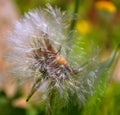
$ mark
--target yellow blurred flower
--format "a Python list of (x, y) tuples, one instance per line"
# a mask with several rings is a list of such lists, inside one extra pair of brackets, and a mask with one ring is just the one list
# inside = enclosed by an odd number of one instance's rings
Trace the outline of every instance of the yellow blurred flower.
[(114, 4), (110, 1), (99, 1), (95, 3), (95, 6), (98, 10), (105, 11), (112, 13), (115, 13), (117, 9), (116, 8)]
[(90, 22), (86, 20), (80, 20), (82, 21), (78, 21), (76, 25), (76, 29), (80, 34), (84, 35), (90, 32), (92, 28), (92, 26)]

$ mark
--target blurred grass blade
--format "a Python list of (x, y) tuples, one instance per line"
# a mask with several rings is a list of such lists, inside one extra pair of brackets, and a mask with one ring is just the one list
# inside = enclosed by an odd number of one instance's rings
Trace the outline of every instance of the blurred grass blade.
[(78, 92), (82, 95), (80, 97), (83, 103), (85, 103), (89, 97), (95, 95), (102, 96), (106, 87), (110, 72), (111, 67), (113, 67), (114, 63), (116, 60), (118, 56), (118, 52), (119, 54), (118, 50), (120, 45), (118, 45), (118, 46), (115, 50), (110, 57), (110, 58), (103, 62), (98, 62), (100, 63), (96, 62), (96, 63), (94, 62), (90, 63), (90, 64), (86, 69), (86, 71), (85, 71), (80, 79), (81, 84), (80, 88), (81, 86), (80, 92)]
[(110, 76), (112, 75), (108, 75), (112, 72), (110, 71), (109, 71), (113, 66), (117, 60), (119, 52), (118, 50), (119, 50), (120, 45), (118, 45), (118, 46), (112, 54), (109, 59), (104, 62), (99, 64), (95, 71), (97, 70), (98, 72), (97, 71), (96, 75), (97, 79), (96, 77), (94, 87), (95, 93), (94, 91), (95, 95), (90, 98), (85, 107), (83, 110), (83, 111), (82, 115), (87, 115), (85, 114), (89, 115), (92, 115), (94, 112), (94, 114), (98, 114), (98, 111), (100, 111), (101, 103), (102, 102), (101, 99), (103, 96), (108, 82), (109, 76)]

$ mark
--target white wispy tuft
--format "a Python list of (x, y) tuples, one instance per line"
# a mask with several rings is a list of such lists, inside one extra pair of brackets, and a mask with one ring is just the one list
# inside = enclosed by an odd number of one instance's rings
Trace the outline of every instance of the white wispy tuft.
[(16, 23), (14, 31), (8, 39), (11, 44), (11, 48), (13, 49), (13, 53), (11, 57), (10, 55), (11, 61), (14, 60), (15, 65), (16, 64), (14, 72), (15, 72), (23, 78), (19, 78), (22, 79), (28, 77), (34, 77), (34, 71), (32, 68), (35, 62), (36, 64), (36, 59), (34, 59), (31, 52), (33, 50), (46, 47), (45, 44), (39, 43), (38, 41), (43, 39), (44, 38), (44, 34), (47, 34), (48, 38), (56, 48), (59, 48), (62, 43), (66, 38), (65, 32), (66, 30), (67, 25), (65, 23), (65, 18), (64, 20), (65, 14), (65, 13), (60, 11), (58, 8), (54, 9), (49, 5), (47, 9), (37, 9), (28, 13), (29, 14), (25, 14), (24, 18), (19, 21)]
[[(79, 58), (77, 62), (77, 57), (76, 57), (73, 52), (73, 56), (71, 52), (71, 56), (67, 56), (66, 49), (66, 48), (70, 48), (70, 46), (65, 46), (65, 43), (63, 46), (63, 43), (67, 40), (67, 36), (66, 32), (68, 27), (68, 25), (66, 25), (66, 16), (65, 12), (60, 12), (62, 11), (58, 8), (53, 8), (49, 5), (48, 4), (47, 8), (36, 9), (36, 10), (30, 12), (24, 16), (21, 20), (16, 23), (14, 31), (8, 39), (12, 50), (12, 52), (9, 57), (10, 63), (11, 61), (12, 66), (11, 70), (20, 81), (26, 81), (26, 83), (28, 79), (32, 79), (32, 83), (33, 85), (30, 94), (28, 95), (27, 102), (36, 91), (40, 92), (42, 99), (51, 98), (49, 97), (56, 89), (59, 94), (58, 96), (63, 98), (65, 103), (69, 98), (69, 95), (76, 95), (79, 100), (84, 103), (88, 94), (93, 95), (94, 84), (99, 77), (100, 76), (98, 70), (100, 70), (95, 68), (99, 65), (92, 59), (90, 62), (89, 67), (78, 68), (72, 67), (76, 65), (78, 66), (76, 67), (80, 67), (79, 60)], [(86, 68), (84, 72), (81, 75), (80, 72), (84, 70), (84, 68)], [(68, 60), (75, 61), (72, 63)]]
[(35, 91), (38, 91), (46, 94), (47, 96), (50, 91), (51, 90), (55, 88), (59, 89), (59, 91), (62, 97), (67, 98), (68, 98), (67, 89), (71, 90), (74, 94), (76, 87), (75, 82), (76, 82), (72, 76), (72, 74), (77, 73), (73, 69), (69, 64), (65, 58), (66, 57), (65, 48), (63, 47), (62, 46), (67, 37), (66, 33), (68, 26), (66, 23), (66, 16), (65, 12), (61, 12), (59, 8), (55, 8), (53, 9), (49, 4), (45, 10), (45, 8), (37, 9), (26, 14), (25, 14), (24, 18), (19, 21), (16, 23), (14, 31), (8, 39), (12, 50), (12, 52), (9, 57), (9, 59), (12, 65), (12, 73), (14, 73), (18, 80), (22, 81), (23, 82), (27, 82), (28, 79), (33, 79), (33, 86), (30, 95), (28, 96), (28, 100), (33, 95)]

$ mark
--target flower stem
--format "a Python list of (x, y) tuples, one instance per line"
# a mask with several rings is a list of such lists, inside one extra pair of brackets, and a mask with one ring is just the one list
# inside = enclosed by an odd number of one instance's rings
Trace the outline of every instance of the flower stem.
[(76, 24), (76, 20), (78, 15), (77, 14), (79, 10), (80, 1), (82, 0), (75, 0), (75, 7), (74, 8), (72, 20), (70, 26), (70, 30), (71, 34), (69, 35), (68, 40), (68, 41), (72, 39), (74, 34), (74, 32), (71, 32), (72, 31), (74, 30)]
[(71, 30), (73, 30), (75, 28), (77, 15), (79, 9), (80, 1), (81, 0), (75, 0), (75, 5), (73, 15), (72, 19), (73, 18), (71, 22), (70, 29)]
[[(69, 29), (70, 32), (68, 36), (67, 43), (68, 46), (72, 46), (72, 40), (74, 35), (74, 31), (73, 30), (75, 29), (76, 21), (78, 14), (77, 14), (79, 10), (80, 1), (83, 1), (81, 0), (75, 0), (75, 5), (72, 18), (70, 26), (70, 31)], [(67, 55), (69, 53), (69, 49), (67, 49), (66, 53), (67, 51)]]

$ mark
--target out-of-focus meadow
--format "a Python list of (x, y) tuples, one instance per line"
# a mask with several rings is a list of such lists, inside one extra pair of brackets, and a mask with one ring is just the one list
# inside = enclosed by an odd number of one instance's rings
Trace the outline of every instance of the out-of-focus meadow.
[[(16, 81), (9, 73), (9, 64), (5, 61), (5, 57), (6, 53), (10, 51), (10, 49), (5, 40), (8, 36), (8, 33), (13, 30), (14, 25), (16, 21), (23, 17), (24, 13), (26, 13), (32, 9), (41, 7), (45, 7), (47, 3), (51, 4), (53, 6), (57, 6), (61, 8), (61, 10), (65, 11), (69, 14), (71, 18), (69, 23), (70, 25), (70, 31), (74, 31), (73, 39), (75, 43), (84, 49), (84, 52), (88, 52), (88, 54), (93, 51), (93, 55), (100, 55), (101, 60), (104, 60), (108, 58), (113, 50), (115, 49), (120, 42), (120, 0), (0, 0), (0, 115), (42, 115), (46, 114), (44, 106), (38, 103), (34, 102), (25, 102), (28, 87), (23, 90), (20, 85), (17, 85)], [(78, 106), (74, 104), (74, 100), (71, 101), (69, 106), (60, 111), (54, 112), (53, 111), (54, 115), (102, 115), (119, 115), (120, 113), (120, 74), (120, 59), (119, 56), (115, 64), (112, 68), (106, 89), (101, 88), (101, 92), (103, 90), (103, 94), (98, 97), (99, 93), (91, 97), (91, 99), (83, 106)], [(83, 61), (88, 57), (82, 57)], [(79, 55), (84, 55), (83, 53)], [(94, 50), (98, 48), (98, 50)], [(78, 52), (80, 51), (75, 51)]]

